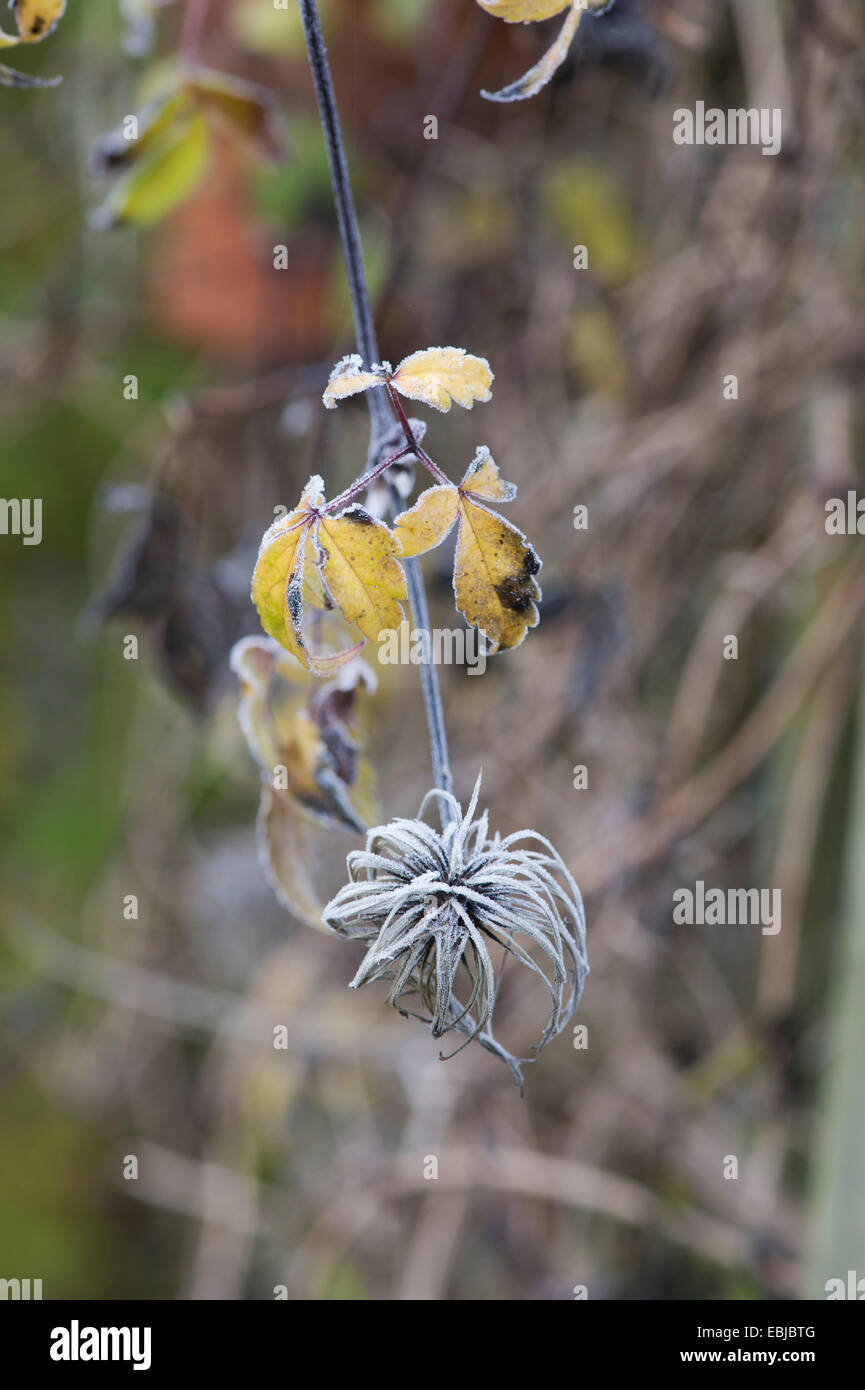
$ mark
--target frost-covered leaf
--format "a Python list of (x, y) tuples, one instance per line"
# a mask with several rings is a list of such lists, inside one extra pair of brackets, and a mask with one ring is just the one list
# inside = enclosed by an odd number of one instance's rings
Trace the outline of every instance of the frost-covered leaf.
[(461, 491), (486, 500), (504, 503), (514, 500), (517, 495), (516, 485), (507, 482), (500, 477), (499, 470), (488, 449), (482, 445), (478, 450), (460, 485)]
[(332, 600), (326, 592), (318, 566), (318, 552), (313, 529), (307, 531), (303, 578), (303, 601), (311, 607), (323, 611), (333, 610), (334, 605)]
[(253, 149), (273, 160), (285, 155), (276, 99), (266, 88), (209, 69), (171, 66), (170, 75), (135, 117), (127, 117), (116, 129), (96, 140), (90, 158), (91, 172), (99, 176), (121, 172), (125, 174), (91, 220), (100, 229), (126, 223), (145, 225), (160, 220), (196, 189), (208, 165), (211, 125), (222, 124)]
[(495, 17), (500, 18), (510, 23), (541, 21), (557, 14), (568, 8), (573, 0), (477, 0), (482, 8)]
[(351, 354), (344, 357), (334, 366), (326, 389), (323, 395), (323, 401), (326, 408), (333, 409), (339, 400), (365, 391), (371, 387), (383, 385), (386, 379), (382, 373), (364, 370), (361, 357), (357, 354)]
[(260, 862), (266, 878), (280, 904), (306, 925), (321, 929), (323, 907), (310, 873), (310, 825), (301, 815), (295, 802), (278, 794), (271, 786), (263, 785), (256, 825), (256, 835)]
[(130, 127), (126, 121), (96, 140), (90, 153), (90, 170), (94, 175), (101, 176), (120, 170), (132, 164), (149, 151), (156, 148), (183, 116), (191, 112), (192, 104), (190, 95), (176, 81), (149, 100), (135, 118), (135, 137), (130, 136)]
[[(53, 32), (66, 10), (66, 0), (11, 0), (10, 6), (14, 11), (17, 34), (11, 35), (0, 29), (0, 49), (41, 42)], [(0, 63), (0, 86), (19, 89), (51, 88), (62, 82), (62, 77), (42, 78), (20, 72)]]
[(394, 533), (406, 557), (421, 554), (439, 544), (458, 521), (458, 530), (454, 571), (454, 588), (457, 607), (470, 625), (479, 628), (486, 636), (490, 652), (519, 646), (528, 628), (536, 626), (539, 617), (536, 605), (542, 594), (535, 578), (542, 565), (530, 544), (517, 529), (485, 505), (486, 501), (508, 502), (516, 495), (516, 488), (500, 479), (498, 468), (487, 449), (481, 447), (459, 486), (436, 486), (424, 492), (413, 507), (396, 519)]
[(403, 396), (424, 402), (444, 412), (450, 411), (452, 401), (470, 410), (475, 400), (485, 402), (491, 398), (491, 385), (494, 377), (486, 359), (470, 355), (462, 348), (433, 348), (415, 353), (403, 360), (391, 378), (392, 384)]
[(62, 82), (62, 77), (42, 78), (20, 72), (10, 68), (4, 64), (0, 64), (0, 86), (22, 90), (29, 89), (43, 89), (55, 87)]
[(463, 496), (454, 570), (454, 586), (458, 608), (470, 625), (479, 628), (487, 637), (491, 651), (516, 647), (522, 642), (528, 628), (535, 626), (539, 619), (536, 603), (542, 595), (535, 578), (542, 565), (530, 544), (518, 530), (495, 513)]
[(365, 369), (361, 358), (356, 353), (343, 358), (334, 368), (323, 398), (326, 408), (333, 408), (340, 399), (389, 383), (402, 395), (410, 399), (419, 400), (444, 412), (449, 411), (453, 402), (471, 410), (475, 400), (484, 402), (490, 399), (493, 374), (486, 359), (468, 354), (463, 348), (431, 348), (414, 353), (402, 361), (394, 373), (388, 362), (373, 366), (371, 370)]
[(178, 127), (171, 126), (166, 136), (133, 165), (113, 187), (105, 202), (92, 216), (93, 225), (101, 229), (107, 229), (122, 225), (149, 225), (162, 219), (193, 191), (203, 176), (208, 162), (209, 148), (206, 122), (200, 113), (194, 112)]
[(321, 572), (327, 592), (348, 622), (356, 624), (365, 637), (376, 640), (381, 632), (398, 628), (403, 618), (401, 602), (406, 596), (405, 576), (397, 558), (398, 546), (390, 529), (357, 504), (336, 517), (321, 517), (315, 538), (323, 554)]
[(367, 664), (356, 659), (334, 679), (322, 685), (311, 681), (307, 672), (273, 640), (265, 637), (246, 637), (233, 646), (230, 665), (243, 686), (237, 715), (250, 749), (268, 783), (278, 782), (277, 791), (294, 799), (304, 813), (326, 824), (357, 830), (364, 826), (348, 792), (358, 781), (362, 750), (350, 726), (356, 721), (358, 695), (375, 691), (376, 677)]
[(265, 630), (274, 640), (291, 653), (307, 668), (310, 664), (310, 656), (304, 639), (303, 628), (306, 565), (311, 553), (309, 547), (318, 507), (324, 503), (323, 479), (316, 475), (309, 480), (296, 510), (274, 522), (265, 533), (262, 539), (252, 581), (252, 596)]
[(436, 547), (445, 539), (457, 519), (460, 502), (459, 491), (454, 485), (436, 485), (423, 492), (415, 504), (396, 519), (394, 534), (401, 545), (404, 556), (416, 556)]
[(249, 637), (235, 644), (230, 663), (242, 686), (237, 717), (261, 773), (262, 791), (257, 827), (259, 851), (265, 873), (281, 903), (302, 920), (314, 926), (321, 926), (321, 907), (309, 869), (310, 856), (309, 827), (311, 821), (360, 833), (375, 807), (371, 794), (372, 772), (357, 736), (357, 697), (375, 690), (375, 675), (363, 662), (355, 661), (325, 686), (312, 687), (308, 674), (276, 642), (264, 637)]
[(331, 653), (313, 654), (305, 633), (305, 606), (337, 609), (347, 623), (357, 625), (364, 636), (376, 640), (382, 630), (398, 627), (403, 617), (401, 601), (406, 595), (405, 578), (397, 557), (399, 548), (389, 528), (359, 506), (351, 506), (338, 515), (327, 514), (321, 478), (315, 477), (309, 481), (296, 511), (272, 524), (263, 538), (253, 577), (252, 595), (266, 632), (296, 657), (308, 669), (324, 675), (334, 671), (355, 656), (363, 643)]
[(0, 48), (40, 42), (51, 34), (65, 13), (67, 0), (11, 0), (10, 8), (14, 11), (17, 35), (10, 35), (0, 30)]
[[(500, 102), (508, 102), (532, 98), (548, 83), (565, 61), (585, 10), (575, 2), (570, 8), (557, 38), (538, 63), (520, 78), (497, 92), (482, 91), (482, 95), (489, 100)], [(513, 15), (511, 22), (519, 17)]]

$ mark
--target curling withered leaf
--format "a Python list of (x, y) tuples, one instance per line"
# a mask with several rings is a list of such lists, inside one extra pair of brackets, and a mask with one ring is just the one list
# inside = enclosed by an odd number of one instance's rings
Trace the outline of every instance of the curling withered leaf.
[(279, 105), (275, 96), (268, 88), (234, 76), (200, 67), (186, 69), (183, 80), (186, 88), (200, 109), (207, 115), (212, 115), (232, 133), (266, 158), (279, 161), (285, 154), (285, 144), (279, 118)]
[(507, 102), (533, 97), (547, 84), (565, 60), (586, 11), (594, 11), (599, 14), (611, 8), (612, 0), (477, 0), (484, 10), (508, 23), (528, 23), (544, 20), (567, 11), (563, 25), (553, 44), (536, 65), (516, 81), (496, 92), (483, 91), (482, 95), (489, 100)]
[(467, 409), (471, 409), (475, 401), (485, 402), (490, 399), (493, 374), (486, 359), (468, 354), (463, 348), (429, 348), (415, 353), (402, 361), (395, 372), (388, 363), (376, 364), (369, 370), (365, 369), (361, 358), (355, 354), (343, 358), (334, 368), (323, 398), (326, 408), (334, 408), (339, 400), (377, 386), (390, 385), (405, 397), (423, 402), (447, 413), (454, 402)]
[(459, 486), (438, 484), (422, 493), (415, 505), (396, 519), (395, 534), (405, 556), (416, 556), (440, 544), (457, 522), (458, 530), (453, 581), (457, 607), (469, 624), (480, 629), (486, 636), (490, 652), (516, 647), (522, 642), (528, 628), (536, 626), (539, 616), (536, 606), (542, 595), (536, 579), (542, 564), (530, 544), (516, 528), (488, 507), (488, 502), (505, 503), (516, 497), (516, 487), (503, 481), (488, 449), (481, 447)]
[(321, 907), (310, 870), (310, 828), (312, 822), (361, 834), (374, 810), (372, 770), (359, 741), (356, 728), (358, 696), (375, 691), (375, 674), (363, 663), (356, 660), (339, 673), (339, 678), (316, 686), (291, 656), (266, 637), (247, 637), (234, 645), (230, 665), (243, 686), (237, 715), (249, 747), (261, 771), (262, 791), (257, 825), (260, 858), (267, 877), (281, 903), (307, 924), (321, 928)]
[(334, 653), (312, 654), (305, 631), (305, 605), (336, 607), (348, 623), (357, 625), (364, 637), (376, 640), (382, 631), (398, 627), (403, 617), (401, 602), (406, 596), (405, 577), (398, 559), (399, 546), (389, 528), (355, 503), (344, 508), (325, 503), (322, 479), (317, 476), (310, 479), (295, 511), (275, 522), (264, 535), (252, 581), (252, 595), (266, 632), (290, 652), (308, 669), (322, 675), (335, 670), (355, 656), (362, 643)]
[[(41, 42), (53, 32), (66, 10), (66, 0), (11, 0), (10, 6), (14, 11), (17, 34), (12, 35), (0, 30), (0, 49)], [(44, 79), (21, 73), (0, 64), (0, 86), (20, 88), (34, 88), (55, 86), (61, 81), (60, 77)]]

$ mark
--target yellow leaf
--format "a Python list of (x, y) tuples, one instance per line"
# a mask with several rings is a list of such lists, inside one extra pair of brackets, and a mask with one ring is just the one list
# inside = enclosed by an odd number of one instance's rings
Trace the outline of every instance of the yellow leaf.
[(306, 667), (310, 660), (302, 635), (304, 575), (309, 533), (316, 516), (316, 509), (325, 501), (321, 477), (315, 476), (309, 480), (296, 511), (273, 523), (262, 539), (252, 581), (252, 597), (266, 632), (290, 652)]
[(563, 11), (571, 4), (573, 0), (477, 0), (482, 8), (495, 17), (501, 18), (509, 23), (540, 21), (551, 17)]
[(318, 566), (318, 556), (313, 532), (310, 528), (307, 534), (305, 558), (304, 563), (304, 602), (317, 609), (326, 611), (333, 609), (333, 603), (325, 592)]
[(319, 930), (326, 930), (322, 920), (323, 905), (316, 891), (309, 868), (310, 861), (309, 826), (300, 815), (297, 805), (289, 798), (280, 796), (271, 786), (263, 784), (256, 829), (260, 861), (266, 877), (279, 902), (303, 923)]
[(274, 768), (283, 761), (281, 754), (285, 741), (280, 726), (282, 721), (295, 715), (302, 707), (312, 679), (303, 667), (287, 652), (269, 637), (260, 636), (242, 638), (232, 647), (229, 666), (241, 682), (241, 694), (238, 706), (238, 721), (263, 776), (270, 779)]
[(164, 88), (144, 105), (136, 118), (137, 138), (128, 137), (126, 122), (96, 140), (90, 154), (90, 170), (95, 175), (107, 174), (132, 164), (162, 141), (191, 109), (191, 97), (182, 88), (177, 86), (175, 77), (173, 84)]
[(462, 494), (454, 573), (454, 584), (457, 606), (470, 625), (478, 628), (486, 635), (490, 652), (516, 647), (522, 642), (528, 628), (536, 625), (539, 619), (536, 603), (542, 596), (535, 577), (542, 566), (533, 549), (518, 530), (496, 514)]
[(18, 0), (12, 6), (18, 33), (14, 37), (0, 30), (0, 48), (41, 42), (53, 31), (66, 11), (66, 0)]
[(380, 373), (364, 371), (361, 357), (355, 353), (342, 358), (334, 367), (326, 389), (323, 395), (323, 401), (326, 408), (333, 409), (340, 399), (365, 391), (371, 387), (384, 384), (385, 377)]
[[(52, 33), (66, 9), (66, 0), (18, 0), (17, 4), (13, 3), (17, 33), (12, 35), (0, 30), (0, 49), (41, 42)], [(59, 77), (42, 78), (20, 72), (0, 63), (0, 86), (21, 89), (48, 88), (55, 86), (63, 80)]]
[(469, 355), (461, 348), (433, 348), (412, 354), (402, 362), (392, 377), (392, 384), (403, 396), (424, 402), (444, 412), (450, 411), (452, 401), (470, 410), (475, 400), (483, 402), (490, 400), (493, 374), (486, 359)]
[(520, 78), (506, 87), (494, 93), (482, 90), (482, 95), (489, 100), (507, 102), (526, 99), (534, 96), (547, 84), (565, 60), (585, 10), (575, 2), (571, 7), (557, 38), (539, 62)]
[(413, 507), (397, 518), (394, 529), (394, 535), (401, 546), (403, 554), (408, 557), (420, 555), (433, 548), (443, 541), (456, 521), (459, 509), (459, 490), (451, 485), (431, 487), (423, 493)]
[[(375, 639), (383, 629), (398, 628), (403, 616), (399, 601), (406, 596), (405, 578), (397, 558), (398, 546), (388, 528), (357, 505), (336, 516), (326, 515), (322, 479), (311, 478), (296, 510), (275, 522), (264, 535), (253, 576), (252, 595), (265, 631), (308, 669), (323, 676), (337, 671), (354, 657), (364, 642), (337, 651), (311, 652), (305, 633), (305, 605), (327, 610), (337, 607), (347, 623), (357, 625), (365, 636)], [(327, 615), (327, 626), (333, 626), (334, 615)], [(325, 621), (316, 619), (317, 629)]]
[(404, 397), (422, 401), (444, 412), (449, 411), (453, 401), (470, 410), (475, 400), (486, 401), (490, 399), (493, 374), (486, 360), (466, 353), (462, 348), (431, 348), (413, 354), (405, 359), (394, 373), (389, 363), (378, 364), (371, 370), (365, 370), (360, 355), (354, 354), (344, 357), (333, 370), (322, 400), (327, 408), (334, 408), (338, 400), (390, 382)]
[(475, 458), (469, 467), (460, 485), (460, 491), (470, 493), (474, 496), (501, 503), (512, 501), (517, 496), (517, 489), (515, 485), (505, 482), (500, 476), (498, 468), (489, 451), (485, 446), (481, 446), (478, 450)]
[(307, 672), (273, 640), (265, 637), (246, 637), (237, 642), (231, 652), (231, 667), (242, 683), (237, 719), (264, 780), (281, 796), (293, 797), (302, 813), (324, 824), (361, 832), (366, 828), (352, 800), (357, 783), (369, 781), (362, 767), (361, 748), (350, 727), (356, 720), (358, 695), (374, 692), (377, 683), (373, 671), (363, 662), (356, 659), (327, 684), (312, 682)]
[(266, 637), (247, 637), (236, 643), (231, 654), (231, 667), (242, 683), (237, 718), (261, 773), (262, 790), (258, 824), (259, 851), (267, 877), (281, 903), (302, 920), (314, 926), (321, 926), (321, 907), (308, 866), (312, 856), (308, 833), (309, 820), (362, 834), (366, 824), (361, 807), (375, 811), (371, 793), (372, 771), (353, 732), (358, 694), (375, 689), (375, 676), (364, 663), (356, 661), (329, 684), (313, 686), (307, 673), (277, 643)]
[(406, 597), (405, 578), (397, 557), (398, 545), (389, 529), (359, 506), (353, 506), (337, 517), (322, 516), (318, 525), (317, 539), (324, 556), (321, 572), (328, 593), (347, 621), (355, 623), (365, 636), (375, 640), (382, 631), (398, 628), (403, 616), (400, 600)]
[(469, 624), (483, 630), (491, 652), (520, 645), (528, 627), (534, 627), (539, 619), (536, 603), (542, 596), (535, 577), (542, 566), (533, 549), (518, 530), (484, 505), (485, 501), (508, 502), (516, 495), (515, 487), (501, 479), (498, 468), (487, 448), (481, 447), (459, 486), (436, 486), (424, 492), (413, 507), (395, 520), (395, 535), (407, 556), (420, 554), (444, 540), (455, 521), (459, 521), (454, 572), (454, 585), (457, 607)]
[(202, 116), (196, 112), (179, 130), (172, 128), (162, 143), (144, 158), (135, 164), (113, 188), (104, 204), (92, 216), (93, 225), (102, 230), (125, 224), (148, 225), (158, 221), (174, 209), (198, 184), (206, 169), (209, 150), (207, 126)]

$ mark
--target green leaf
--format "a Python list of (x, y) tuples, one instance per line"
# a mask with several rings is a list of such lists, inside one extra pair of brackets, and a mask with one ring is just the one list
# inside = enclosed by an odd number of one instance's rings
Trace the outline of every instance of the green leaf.
[(141, 226), (150, 225), (162, 219), (192, 192), (203, 176), (207, 166), (209, 147), (207, 125), (203, 116), (196, 111), (178, 132), (172, 130), (170, 137), (139, 163), (135, 164), (120, 182), (115, 185), (105, 203), (92, 216), (93, 225), (101, 229), (131, 224)]
[(192, 109), (192, 98), (176, 81), (172, 86), (164, 89), (144, 105), (137, 117), (138, 138), (130, 138), (126, 122), (122, 123), (112, 131), (96, 140), (90, 158), (90, 171), (96, 175), (108, 174), (127, 167), (140, 159), (143, 155), (156, 149), (182, 126), (182, 117), (188, 117)]

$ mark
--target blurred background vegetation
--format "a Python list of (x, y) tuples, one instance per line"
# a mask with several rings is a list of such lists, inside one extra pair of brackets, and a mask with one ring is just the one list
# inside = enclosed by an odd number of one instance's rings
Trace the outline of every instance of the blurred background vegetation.
[[(72, 3), (59, 30), (25, 57), (28, 70), (65, 74), (56, 90), (0, 92), (4, 130), (0, 273), (0, 492), (44, 499), (42, 546), (0, 536), (0, 814), (2, 821), (0, 1275), (43, 1279), (45, 1298), (271, 1298), (277, 1284), (293, 1299), (566, 1299), (583, 1283), (593, 1299), (822, 1297), (826, 1278), (865, 1273), (865, 941), (862, 636), (865, 578), (861, 539), (826, 536), (824, 502), (857, 486), (862, 471), (865, 253), (863, 6), (856, 0), (620, 0), (619, 40), (604, 43), (599, 19), (550, 87), (531, 103), (500, 107), (481, 100), (539, 58), (556, 26), (504, 26), (469, 0), (321, 0), (356, 187), (383, 354), (394, 362), (420, 346), (455, 343), (489, 358), (497, 376), (491, 404), (430, 421), (429, 450), (456, 479), (483, 439), (521, 492), (509, 513), (544, 558), (542, 624), (480, 679), (441, 669), (458, 793), (465, 801), (481, 765), (494, 829), (533, 826), (553, 839), (587, 896), (591, 972), (581, 1013), (589, 1049), (562, 1035), (529, 1070), (524, 1100), (496, 1060), (474, 1048), (444, 1065), (425, 1029), (386, 1010), (375, 991), (347, 992), (360, 950), (304, 927), (279, 906), (258, 865), (254, 831), (259, 779), (237, 725), (230, 643), (259, 627), (247, 591), (256, 545), (277, 504), (292, 505), (313, 470), (335, 491), (359, 473), (367, 444), (362, 403), (325, 414), (319, 400), (330, 364), (353, 344), (327, 172), (297, 15), (262, 0), (211, 0), (201, 56), (213, 67), (267, 84), (284, 108), (288, 158), (267, 164), (218, 134), (203, 183), (156, 227), (95, 230), (90, 219), (106, 190), (86, 173), (92, 143), (129, 113), (177, 43), (180, 4), (161, 9), (153, 52), (130, 55), (116, 6)], [(431, 779), (416, 668), (384, 668), (366, 716), (382, 816), (413, 814)], [(784, 108), (784, 152), (674, 146), (672, 112), (695, 104)], [(672, 893), (695, 882), (782, 889), (783, 931), (672, 926)], [(537, 1034), (539, 997), (506, 971), (499, 1005), (510, 1045), (524, 1054)], [(353, 836), (329, 830), (314, 835), (310, 862), (325, 895), (338, 887)], [(425, 562), (436, 625), (454, 626), (447, 554)], [(739, 636), (738, 661), (723, 660), (724, 635)], [(273, 1025), (288, 1026), (288, 1051), (273, 1050)], [(124, 660), (125, 636), (140, 637), (140, 660)], [(288, 246), (289, 271), (274, 270), (274, 245)], [(423, 1178), (427, 1154), (439, 1156), (439, 1182)], [(576, 245), (589, 247), (589, 271), (573, 269)], [(739, 376), (739, 401), (723, 399), (727, 375)], [(575, 765), (588, 767), (589, 790), (573, 789)], [(123, 919), (127, 895), (139, 897), (139, 920)], [(124, 1156), (135, 1154), (140, 1176), (124, 1181)]]

